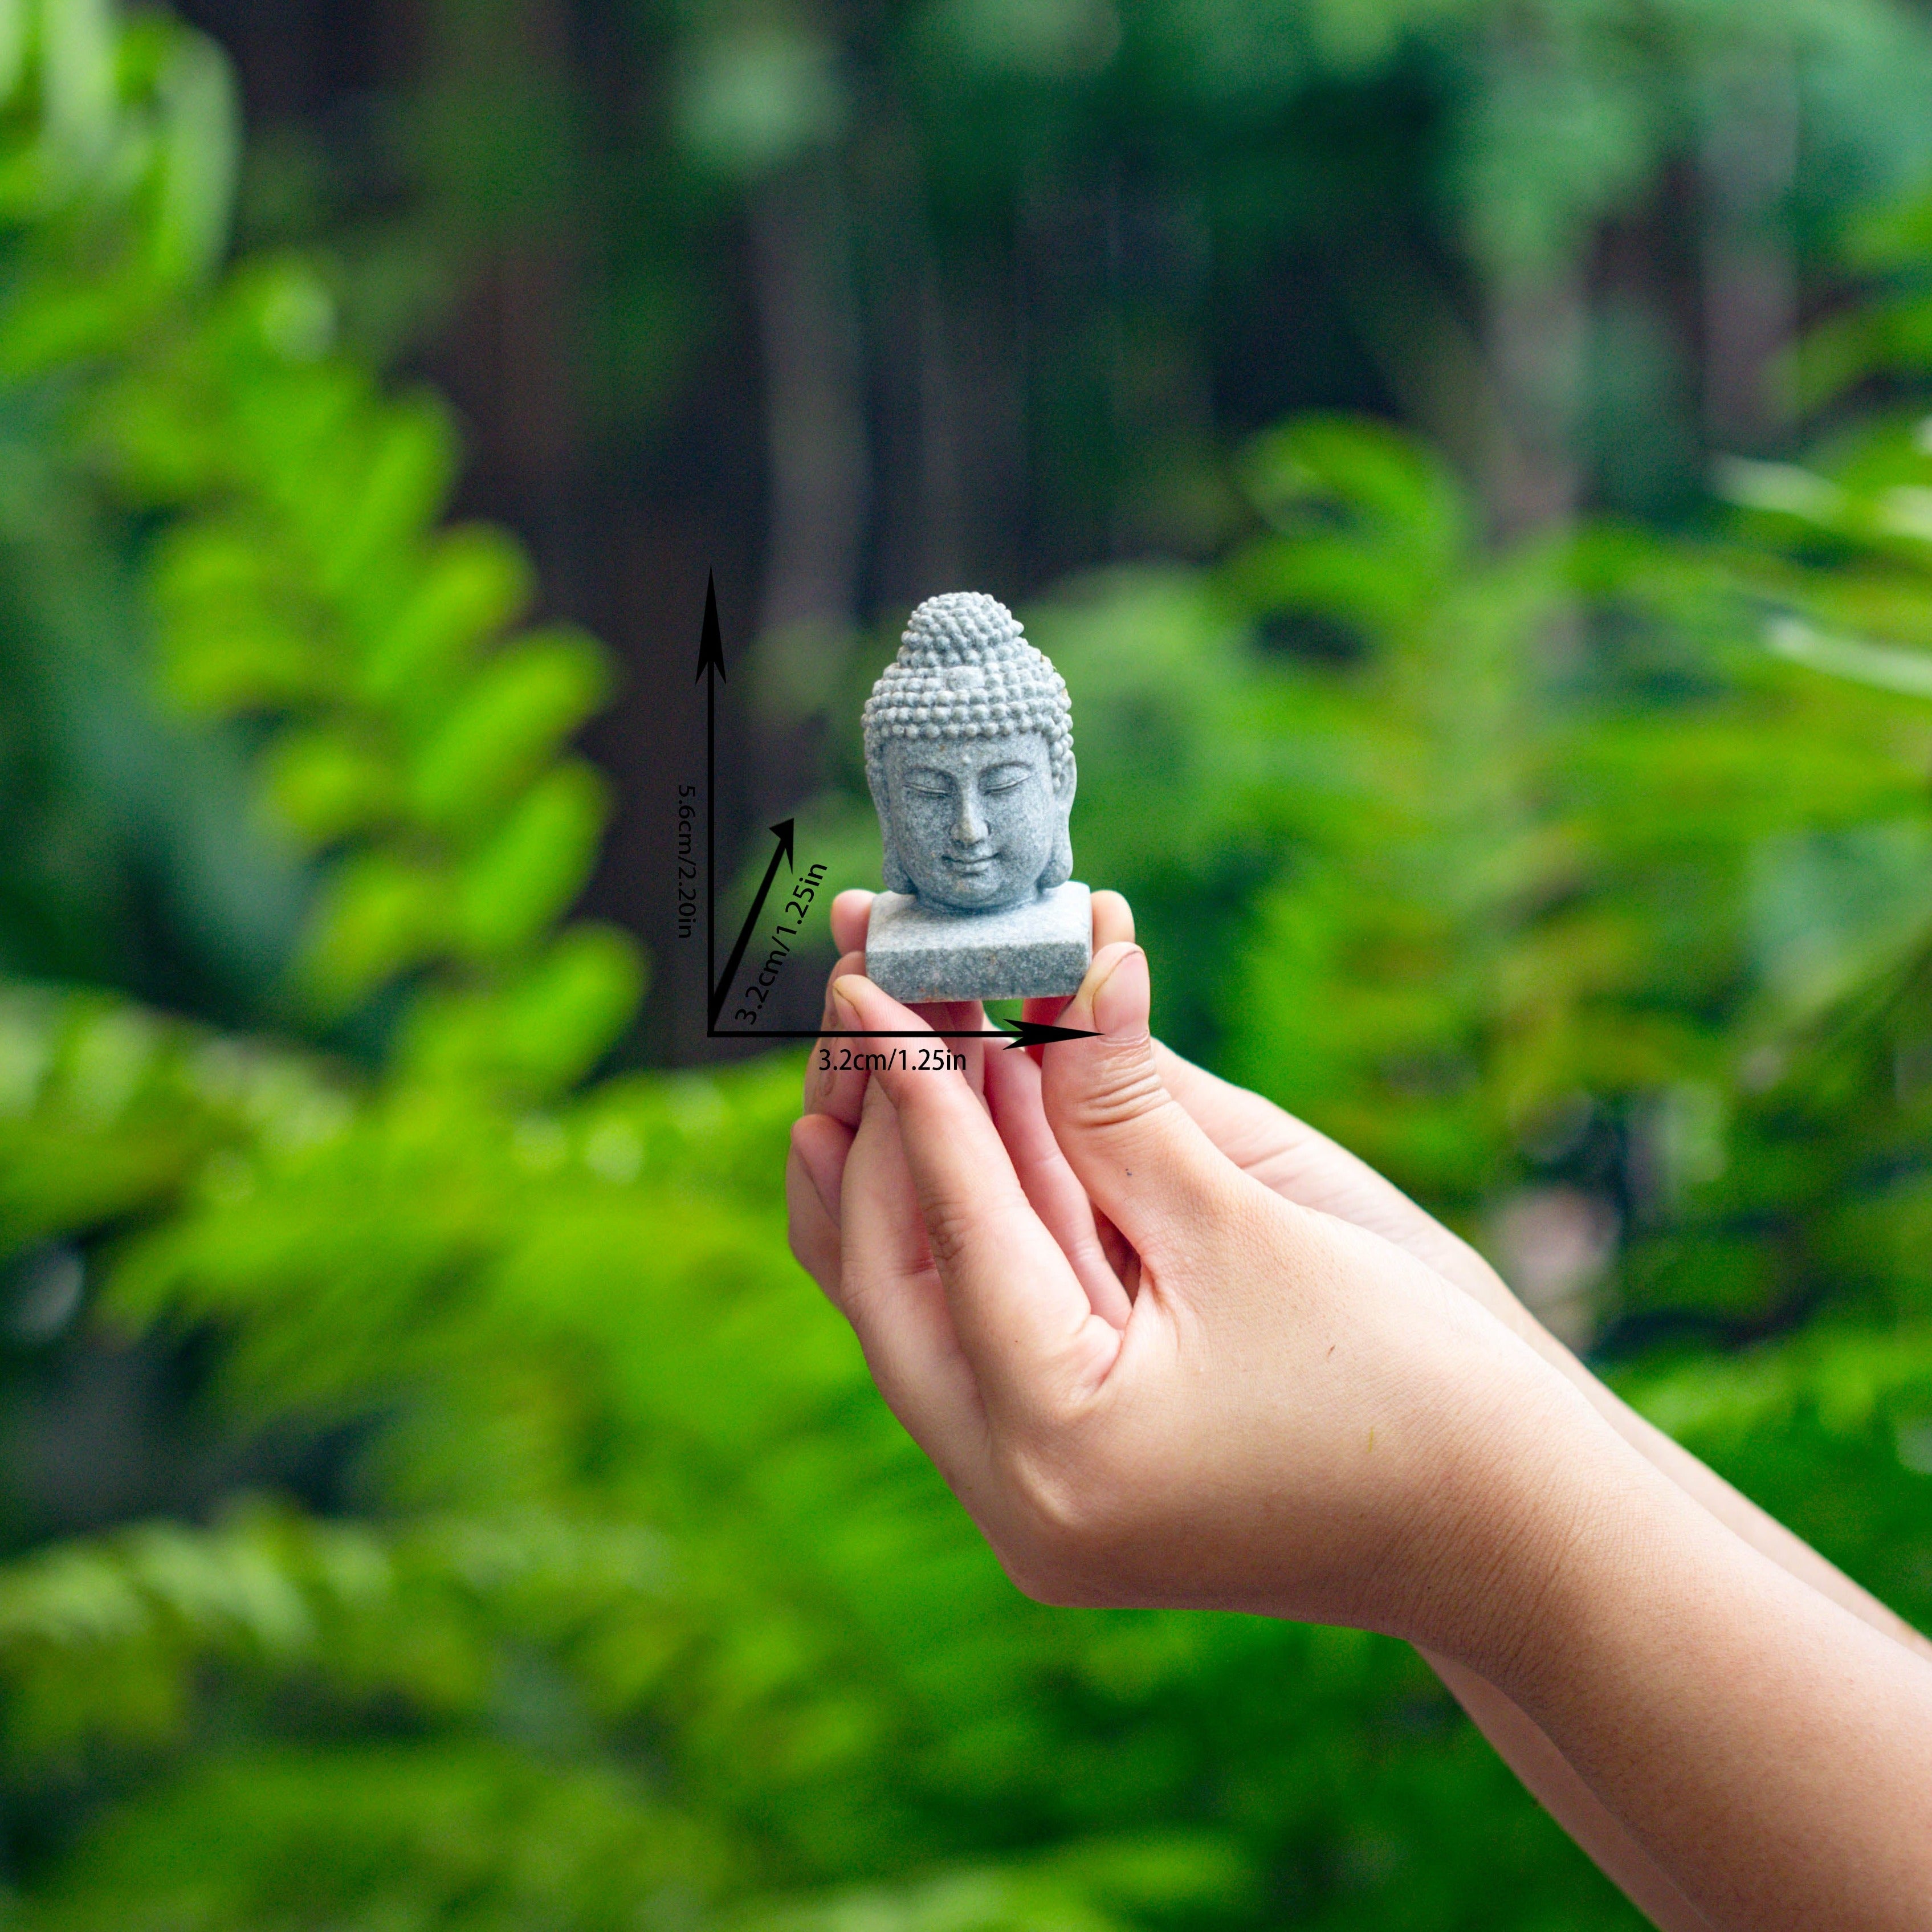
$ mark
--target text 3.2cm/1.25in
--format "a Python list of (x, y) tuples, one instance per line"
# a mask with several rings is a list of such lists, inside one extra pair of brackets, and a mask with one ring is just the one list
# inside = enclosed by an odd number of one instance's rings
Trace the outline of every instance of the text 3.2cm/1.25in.
[(776, 984), (781, 969), (791, 952), (788, 940), (795, 935), (826, 875), (824, 865), (815, 864), (796, 877), (784, 908), (784, 918), (794, 922), (778, 924), (774, 932), (772, 948), (757, 977), (746, 986), (744, 997), (747, 1004), (735, 1011), (733, 1022), (754, 1027)]
[(881, 1052), (856, 1052), (848, 1047), (833, 1048), (822, 1044), (817, 1048), (819, 1070), (866, 1072), (942, 1070), (964, 1071), (967, 1064), (964, 1055), (941, 1046), (903, 1047)]

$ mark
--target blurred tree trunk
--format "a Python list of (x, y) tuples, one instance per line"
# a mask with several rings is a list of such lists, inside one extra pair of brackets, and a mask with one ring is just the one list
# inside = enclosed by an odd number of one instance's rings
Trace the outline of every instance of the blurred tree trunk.
[(1738, 51), (1723, 60), (1710, 88), (1701, 153), (1704, 409), (1709, 442), (1720, 449), (1760, 449), (1776, 443), (1790, 419), (1791, 406), (1779, 359), (1795, 337), (1797, 314), (1797, 275), (1786, 206), (1798, 166), (1798, 112), (1795, 73), (1789, 49), (1764, 47)]
[(1349, 248), (1330, 265), (1346, 304), (1349, 320), (1402, 414), (1472, 478), (1486, 474), (1499, 435), (1496, 392), (1482, 344), (1460, 313), (1450, 292), (1382, 222), (1365, 212), (1351, 236)]
[(864, 391), (844, 213), (830, 166), (815, 160), (798, 165), (757, 188), (748, 202), (753, 283), (764, 365), (770, 497), (760, 631), (769, 638), (807, 630), (822, 634), (848, 632), (853, 621), (869, 481)]
[(1508, 270), (1493, 278), (1486, 292), (1484, 351), (1495, 401), (1485, 480), (1492, 527), (1504, 540), (1568, 521), (1577, 509), (1580, 478), (1574, 441), (1588, 314), (1579, 264), (1552, 263), (1542, 271)]
[(411, 63), (420, 35), (424, 0), (176, 0), (173, 11), (214, 37), (232, 58), (243, 76), (250, 130), (300, 116), (322, 119), (338, 110), (345, 97), (364, 96), (392, 80)]
[(449, 226), (472, 250), (466, 291), (430, 357), (435, 372), (464, 410), (493, 514), (505, 514), (533, 540), (548, 602), (572, 615), (586, 614), (586, 426), (576, 370), (582, 356), (579, 101), (573, 70), (572, 21), (566, 0), (436, 0), (431, 14), (423, 114), (430, 130), (430, 187)]
[[(1494, 403), (1482, 476), (1493, 532), (1504, 541), (1570, 520), (1577, 507), (1581, 482), (1575, 445), (1588, 316), (1582, 259), (1586, 237), (1576, 231), (1576, 212), (1554, 205), (1530, 218), (1520, 206), (1511, 216), (1486, 211), (1491, 227), (1478, 251), (1481, 341)], [(1499, 12), (1484, 35), (1484, 87), (1494, 112), (1507, 117), (1563, 82), (1574, 53), (1553, 35), (1551, 22), (1532, 9)]]
[(950, 324), (935, 262), (928, 247), (922, 251), (918, 314), (920, 463), (919, 586), (916, 596), (958, 586), (963, 566), (966, 508), (964, 490), (959, 386)]
[(938, 261), (932, 237), (916, 215), (922, 199), (915, 188), (874, 209), (869, 273), (875, 292), (872, 310), (879, 394), (875, 563), (868, 574), (869, 602), (894, 613), (941, 589), (959, 586), (968, 567), (969, 478), (974, 452), (962, 377), (962, 319)]
[[(820, 789), (820, 754), (832, 721), (828, 708), (853, 644), (871, 476), (864, 372), (847, 215), (832, 155), (814, 153), (754, 186), (748, 199), (752, 290), (763, 366), (767, 502), (764, 572), (752, 682), (758, 739), (743, 783), (760, 823)], [(776, 1025), (808, 1024), (818, 1010), (807, 974), (793, 974), (772, 1016)]]

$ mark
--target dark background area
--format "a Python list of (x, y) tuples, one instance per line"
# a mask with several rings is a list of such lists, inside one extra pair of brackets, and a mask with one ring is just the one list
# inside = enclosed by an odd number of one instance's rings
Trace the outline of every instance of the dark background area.
[[(733, 664), (722, 800), (727, 867), (818, 782), (823, 685), (855, 648), (882, 659), (909, 604), (938, 587), (980, 585), (1017, 604), (1078, 571), (1130, 556), (1210, 554), (1242, 526), (1226, 460), (1245, 436), (1294, 410), (1334, 406), (1396, 416), (1436, 436), (1480, 483), (1498, 531), (1519, 534), (1595, 506), (1679, 518), (1697, 501), (1708, 447), (1776, 447), (1787, 411), (1763, 372), (1808, 304), (1833, 298), (1810, 256), (1834, 216), (1828, 151), (1797, 182), (1798, 59), (1775, 38), (1713, 59), (1670, 27), (1632, 49), (1661, 105), (1635, 159), (1568, 155), (1505, 128), (1547, 178), (1504, 184), (1521, 234), (1485, 242), (1484, 116), (1505, 115), (1522, 75), (1591, 59), (1557, 16), (1489, 28), (1459, 16), (1339, 53), (1270, 9), (1052, 5), (973, 8), (854, 4), (784, 14), (537, 0), (422, 0), (382, 8), (202, 0), (186, 9), (238, 62), (254, 147), (242, 206), (244, 245), (320, 248), (332, 258), (352, 338), (453, 399), (469, 438), (464, 509), (508, 522), (533, 545), (550, 605), (604, 636), (624, 664), (623, 694), (588, 741), (620, 789), (620, 814), (590, 904), (645, 938), (658, 976), (638, 1047), (651, 1060), (700, 1054), (694, 949), (678, 943), (666, 880), (677, 785), (698, 776), (691, 666), (706, 572), (715, 569)], [(1863, 140), (1893, 167), (1909, 143), (1871, 104), (1872, 128), (1825, 127), (1822, 146)]]

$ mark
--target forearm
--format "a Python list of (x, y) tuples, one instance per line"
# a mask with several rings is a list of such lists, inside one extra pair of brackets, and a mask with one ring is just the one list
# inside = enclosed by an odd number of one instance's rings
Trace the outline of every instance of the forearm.
[(1510, 1552), (1464, 1602), (1479, 1619), (1448, 1652), (1526, 1714), (1642, 1853), (1716, 1928), (1820, 1926), (1894, 1932), (1924, 1927), (1932, 1891), (1932, 1667), (1720, 1528), (1677, 1490), (1610, 1444), (1544, 1436), (1545, 1463), (1518, 1480), (1514, 1492), (1528, 1512), (1498, 1546)]
[(1618, 1436), (1664, 1476), (1759, 1554), (1882, 1634), (1932, 1661), (1932, 1642), (1619, 1397), (1535, 1320), (1472, 1250), (1467, 1250), (1475, 1265), (1490, 1275), (1496, 1290), (1486, 1302), (1582, 1392)]
[(1652, 1859), (1618, 1817), (1608, 1810), (1541, 1730), (1499, 1690), (1454, 1659), (1426, 1649), (1420, 1653), (1504, 1761), (1547, 1812), (1633, 1904), (1663, 1932), (1710, 1932), (1710, 1922)]
[(1572, 1382), (1622, 1438), (1685, 1493), (1756, 1550), (1874, 1628), (1932, 1659), (1932, 1642), (1618, 1397), (1536, 1320), (1479, 1252), (1432, 1217), (1367, 1164), (1291, 1114), (1159, 1047), (1162, 1076), (1185, 1107), (1219, 1122), (1223, 1150), (1256, 1178), (1289, 1199), (1369, 1228), (1402, 1246), (1488, 1308)]
[[(1374, 1229), (1408, 1249), (1491, 1310), (1570, 1382), (1622, 1439), (1716, 1521), (1809, 1588), (1918, 1654), (1932, 1658), (1932, 1644), (1624, 1403), (1533, 1318), (1481, 1256), (1358, 1158), (1282, 1111), (1162, 1050), (1162, 1071), (1183, 1103), (1214, 1123), (1220, 1144), (1244, 1168), (1289, 1199)], [(1666, 1932), (1696, 1932), (1709, 1922), (1532, 1720), (1496, 1686), (1439, 1653), (1424, 1652), (1451, 1692), (1536, 1798), (1608, 1876)]]
[(1757, 1552), (1870, 1627), (1931, 1662), (1931, 1641), (1605, 1387), (1563, 1346), (1539, 1328), (1538, 1349), (1579, 1385), (1618, 1434), (1672, 1482)]

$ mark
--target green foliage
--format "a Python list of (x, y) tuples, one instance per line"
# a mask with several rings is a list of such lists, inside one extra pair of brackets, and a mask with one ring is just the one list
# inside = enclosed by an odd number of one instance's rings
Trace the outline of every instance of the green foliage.
[(101, 6), (16, 5), (8, 8), (0, 42), (0, 953), (10, 970), (81, 977), (164, 998), (194, 997), (226, 1017), (254, 1011), (300, 913), (301, 882), (272, 832), (245, 823), (238, 747), (158, 716), (149, 698), (144, 614), (132, 576), (130, 531), (95, 485), (70, 433), (76, 397), (105, 365), (194, 296), (224, 242), (235, 136), (225, 64), (212, 46), (151, 15), (124, 28)]
[(437, 527), (454, 474), (453, 438), (444, 412), (428, 398), (395, 401), (323, 345), (328, 292), (296, 263), (248, 268), (162, 346), (100, 388), (90, 411), (101, 460), (118, 486), (142, 507), (172, 512), (154, 562), (164, 680), (179, 700), (208, 715), (266, 722), (266, 789), (284, 824), (329, 862), (293, 988), (300, 1009), (331, 1020), (355, 1011), (404, 977), (434, 986), (411, 1045), (449, 1076), (464, 1063), (478, 1076), (542, 1091), (580, 1076), (627, 1022), (642, 984), (634, 955), (614, 934), (552, 933), (588, 877), (607, 809), (602, 779), (562, 748), (606, 694), (607, 665), (593, 641), (562, 626), (516, 631), (532, 591), (523, 556), (500, 532)]
[(1932, 257), (1932, 198), (1921, 191), (1858, 210), (1849, 225), (1846, 251), (1854, 265), (1876, 284), (1860, 302), (1826, 320), (1801, 343), (1794, 362), (1801, 388), (1808, 402), (1815, 404), (1838, 400), (1852, 386), (1878, 374), (1922, 374), (1932, 361), (1932, 295), (1928, 292), (1926, 264)]
[[(1461, 1819), (1508, 1790), (1412, 1658), (1377, 1640), (1231, 1618), (1060, 1616), (1022, 1601), (869, 1390), (851, 1338), (784, 1258), (775, 1174), (795, 1090), (793, 1068), (608, 1085), (541, 1113), (502, 1112), (414, 1084), (383, 1098), (280, 1084), (271, 1067), (179, 1030), (152, 1040), (146, 1081), (76, 1109), (57, 1052), (20, 1097), (20, 1132), (94, 1172), (142, 1135), (148, 1091), (212, 1058), (203, 1158), (167, 1213), (134, 1222), (113, 1250), (103, 1316), (116, 1324), (212, 1326), (227, 1339), (212, 1401), (234, 1430), (381, 1415), (350, 1478), (365, 1520), (322, 1523), (245, 1502), (206, 1531), (159, 1523), (36, 1552), (0, 1578), (0, 1654), (14, 1688), (7, 1738), (16, 1790), (76, 1780), (113, 1804), (16, 1907), (24, 1924), (87, 1924), (141, 1910), (198, 1926), (286, 1922), (290, 1858), (325, 1859), (344, 1910), (440, 1924), (471, 1894), (587, 1926), (638, 1874), (750, 1922), (882, 1913), (910, 1924), (1222, 1921), (1283, 1886), (1318, 1924), (1351, 1898), (1444, 1889), (1435, 1923), (1456, 1924), (1456, 1869), (1479, 1882)], [(1527, 1808), (1498, 1856), (1551, 1902), (1604, 1896)], [(225, 1794), (231, 1830), (211, 1839), (188, 1822)], [(383, 1804), (338, 1798), (366, 1777)], [(165, 1850), (152, 1892), (134, 1876)]]
[[(12, 437), (152, 614), (154, 675), (230, 760), (233, 802), (310, 867), (314, 899), (275, 981), (273, 1046), (159, 1014), (97, 986), (10, 986), (0, 1001), (0, 1235), (14, 1407), (118, 1363), (168, 1364), (197, 1466), (184, 1501), (75, 1522), (16, 1493), (0, 1574), (0, 1773), (9, 1923), (25, 1932), (716, 1924), (742, 1932), (1160, 1932), (1160, 1928), (1628, 1926), (1634, 1917), (1504, 1773), (1409, 1652), (1364, 1635), (1228, 1617), (1049, 1612), (1020, 1599), (871, 1390), (852, 1338), (784, 1256), (778, 1174), (797, 1069), (784, 1057), (722, 1075), (586, 1078), (626, 1018), (641, 976), (626, 940), (565, 920), (602, 827), (602, 785), (568, 746), (608, 676), (588, 639), (525, 622), (531, 573), (502, 536), (445, 526), (453, 440), (433, 400), (393, 396), (332, 344), (329, 287), (301, 261), (255, 261), (206, 283), (226, 124), (206, 46), (160, 21), (45, 0), (12, 92), (16, 276), (0, 305)], [(1244, 534), (1220, 564), (1104, 573), (1028, 614), (1079, 698), (1082, 872), (1134, 896), (1180, 1031), (1363, 1149), (1484, 1240), (1525, 1198), (1594, 1201), (1623, 1236), (1606, 1298), (1628, 1341), (1666, 1318), (1758, 1347), (1646, 1360), (1624, 1372), (1647, 1409), (1911, 1616), (1932, 1618), (1927, 857), (1926, 630), (1922, 457), (1894, 430), (1813, 474), (1738, 470), (1757, 520), (1702, 554), (1606, 528), (1496, 554), (1456, 479), (1390, 430), (1323, 417), (1263, 438), (1242, 466)], [(54, 608), (56, 540), (15, 524), (16, 603)], [(1034, 22), (1030, 74), (1080, 61), (1094, 16), (1076, 8)], [(932, 30), (979, 33), (1003, 10), (956, 8)], [(1324, 46), (1380, 57), (1329, 9)], [(25, 16), (0, 6), (0, 80)]]
[(1728, 644), (1720, 582), (1698, 560), (1610, 528), (1489, 555), (1471, 538), (1472, 515), (1451, 478), (1385, 434), (1314, 421), (1268, 440), (1257, 454), (1256, 489), (1276, 527), (1230, 559), (1228, 577), (1262, 623), (1345, 640), (1340, 661), (1300, 668), (1336, 782), (1304, 806), (1294, 860), (1262, 903), (1252, 964), (1228, 1011), (1233, 1064), (1258, 1084), (1282, 1084), (1362, 1150), (1434, 1200), (1474, 1203), (1503, 1185), (1577, 1094), (1611, 1108), (1679, 1082), (1731, 1083), (1744, 1014), (1779, 961), (1750, 958), (1748, 904), (1767, 854), (1796, 833), (1919, 816), (1922, 740), (1892, 706), (1817, 688)]
[(578, 1078), (626, 1026), (643, 984), (636, 951), (614, 932), (554, 930), (587, 877), (607, 808), (602, 778), (562, 748), (606, 695), (608, 670), (599, 646), (560, 626), (518, 631), (534, 586), (522, 552), (500, 531), (440, 526), (456, 466), (448, 415), (430, 397), (388, 398), (358, 364), (332, 350), (334, 300), (314, 269), (288, 258), (248, 264), (202, 292), (224, 244), (235, 130), (224, 63), (210, 44), (154, 16), (122, 24), (106, 7), (56, 0), (35, 14), (8, 124), (16, 270), (0, 310), (0, 368), (44, 412), (34, 455), (98, 521), (146, 530), (161, 686), (191, 716), (245, 724), (278, 841), (320, 860), (319, 890), (284, 976), (278, 1016), (285, 1023), (338, 1025), (405, 980), (426, 992), (409, 1046), (440, 1070), (538, 1093)]
[(6, 116), (0, 142), (0, 221), (28, 244), (18, 251), (17, 282), (0, 340), (0, 368), (16, 379), (119, 347), (170, 296), (200, 280), (225, 252), (236, 154), (232, 92), (226, 61), (211, 43), (155, 16), (123, 25), (109, 0), (11, 0), (0, 23), (0, 102)]

